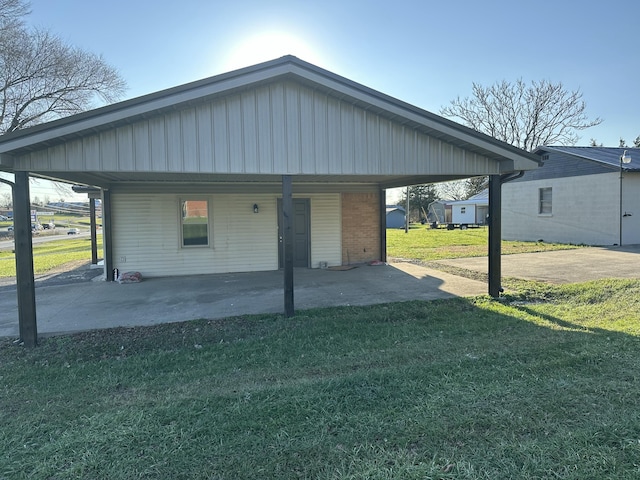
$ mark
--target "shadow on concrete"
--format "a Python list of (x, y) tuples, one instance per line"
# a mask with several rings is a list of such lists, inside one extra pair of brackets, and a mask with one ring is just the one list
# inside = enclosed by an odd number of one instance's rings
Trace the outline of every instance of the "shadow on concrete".
[[(144, 279), (141, 283), (121, 284), (96, 280), (95, 271), (89, 272), (79, 271), (40, 280), (36, 288), (38, 334), (71, 332), (123, 326), (141, 326), (203, 318), (211, 319), (250, 314), (282, 313), (284, 309), (283, 272), (275, 271)], [(315, 269), (296, 269), (294, 275), (294, 298), (296, 310), (336, 306), (365, 305), (414, 300), (431, 300), (461, 296), (472, 296), (486, 293), (486, 284), (407, 263), (399, 263), (394, 265), (360, 266), (351, 270), (338, 271)], [(4, 313), (0, 322), (0, 336), (18, 336), (18, 318), (15, 285), (2, 287), (0, 307)]]

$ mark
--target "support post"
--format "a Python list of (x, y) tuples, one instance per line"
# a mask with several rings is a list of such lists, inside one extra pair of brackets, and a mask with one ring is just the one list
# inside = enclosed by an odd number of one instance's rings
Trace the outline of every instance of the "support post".
[(103, 190), (102, 201), (103, 230), (104, 262), (106, 277), (106, 281), (114, 281), (114, 266), (112, 248), (112, 224), (111, 193), (109, 190)]
[(498, 298), (500, 294), (503, 290), (501, 286), (501, 188), (502, 180), (500, 175), (489, 175), (489, 227), (488, 250), (488, 292), (491, 297)]
[(97, 246), (96, 219), (96, 213), (95, 198), (91, 197), (89, 200), (90, 210), (90, 225), (91, 245), (92, 265), (97, 265), (98, 261)]
[(379, 196), (380, 234), (380, 259), (383, 263), (387, 261), (386, 228), (386, 189), (380, 189)]
[(32, 236), (30, 204), (29, 177), (28, 172), (15, 172), (13, 195), (14, 221), (14, 230), (16, 269), (17, 295), (20, 339), (26, 347), (35, 347), (37, 343), (37, 327), (33, 259)]
[(284, 259), (283, 263), (284, 269), (284, 312), (286, 318), (293, 317), (295, 313), (294, 308), (294, 271), (293, 266), (294, 254), (293, 250), (294, 246), (293, 217), (292, 178), (290, 175), (282, 175), (282, 198), (283, 220), (283, 253)]

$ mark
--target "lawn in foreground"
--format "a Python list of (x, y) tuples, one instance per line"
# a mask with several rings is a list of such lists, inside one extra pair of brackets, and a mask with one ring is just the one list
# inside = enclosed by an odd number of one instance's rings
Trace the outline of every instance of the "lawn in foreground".
[(575, 479), (634, 479), (640, 477), (640, 377), (639, 334), (640, 281), (616, 280), (558, 287), (523, 282), (501, 303), (485, 298), (334, 308), (301, 312), (294, 318), (259, 316), (105, 331), (43, 339), (40, 347), (28, 351), (7, 341), (0, 344), (0, 478), (106, 478), (237, 479), (241, 478), (386, 479), (453, 478), (457, 479), (550, 478)]

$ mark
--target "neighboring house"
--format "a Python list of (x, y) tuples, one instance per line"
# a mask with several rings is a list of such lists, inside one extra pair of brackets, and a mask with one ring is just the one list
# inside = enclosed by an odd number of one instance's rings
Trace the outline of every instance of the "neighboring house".
[[(538, 148), (535, 152), (544, 162), (540, 169), (526, 172), (521, 178), (504, 184), (502, 188), (502, 237), (508, 240), (522, 240), (594, 245), (640, 244), (640, 148), (577, 147), (551, 146)], [(625, 153), (630, 163), (622, 163), (621, 158)]]
[[(284, 225), (292, 221), (294, 266), (312, 268), (360, 263), (385, 259), (385, 189), (483, 175), (499, 175), (538, 167), (537, 156), (289, 56), (0, 136), (0, 170), (93, 186), (102, 198), (105, 270), (109, 280), (115, 269), (141, 272), (145, 277), (270, 270), (283, 267)], [(283, 198), (292, 198), (292, 209), (283, 221)], [(28, 189), (28, 182), (17, 178), (17, 188)]]
[(386, 205), (386, 228), (405, 228), (405, 210), (403, 207), (395, 205)]

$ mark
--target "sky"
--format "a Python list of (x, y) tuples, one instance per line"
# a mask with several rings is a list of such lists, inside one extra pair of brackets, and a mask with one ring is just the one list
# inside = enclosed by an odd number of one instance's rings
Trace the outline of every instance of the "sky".
[(436, 114), (453, 100), (471, 96), (473, 82), (486, 86), (505, 80), (562, 82), (568, 91), (580, 90), (587, 107), (586, 112), (590, 119), (601, 118), (604, 122), (580, 133), (579, 145), (589, 145), (592, 138), (606, 146), (617, 146), (621, 137), (630, 145), (640, 133), (640, 65), (638, 61), (640, 34), (636, 24), (640, 14), (640, 3), (636, 0), (611, 0), (595, 4), (574, 0), (539, 0), (535, 2), (512, 0), (403, 0), (387, 1), (369, 0), (232, 0), (114, 0), (99, 2), (83, 0), (31, 0), (31, 14), (26, 20), (32, 25), (49, 29), (70, 44), (102, 56), (117, 69), (129, 85), (125, 100), (290, 54), (342, 76)]

